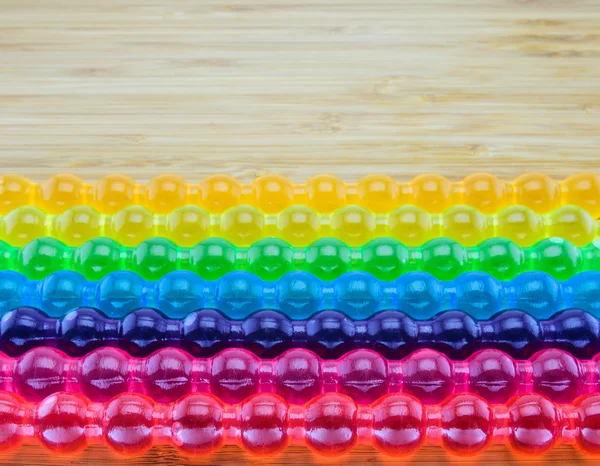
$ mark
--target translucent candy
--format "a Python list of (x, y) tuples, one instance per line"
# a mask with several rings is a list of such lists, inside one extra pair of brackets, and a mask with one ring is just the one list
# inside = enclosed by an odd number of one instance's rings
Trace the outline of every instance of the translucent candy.
[(439, 446), (452, 455), (469, 456), (482, 452), (493, 444), (508, 444), (516, 453), (539, 455), (561, 444), (573, 444), (584, 453), (598, 456), (600, 448), (597, 413), (600, 409), (600, 394), (585, 395), (572, 404), (557, 404), (540, 394), (525, 394), (514, 397), (505, 404), (490, 404), (475, 394), (463, 393), (454, 395), (435, 405), (424, 405), (416, 398), (407, 394), (388, 394), (369, 405), (357, 404), (349, 397), (340, 393), (328, 393), (317, 396), (304, 405), (289, 404), (277, 394), (263, 393), (254, 395), (237, 404), (226, 404), (210, 394), (190, 393), (170, 404), (159, 404), (142, 394), (125, 392), (105, 403), (93, 403), (81, 394), (62, 392), (50, 395), (37, 403), (24, 402), (18, 395), (0, 391), (0, 451), (13, 451), (23, 443), (37, 443), (56, 454), (69, 454), (80, 451), (89, 444), (102, 443), (118, 454), (130, 456), (142, 454), (156, 444), (170, 444), (186, 455), (197, 456), (209, 454), (227, 444), (234, 444), (255, 455), (272, 455), (291, 445), (303, 445), (319, 455), (337, 456), (348, 452), (358, 445), (371, 445), (387, 455), (403, 456), (413, 452), (425, 443)]
[(80, 274), (70, 271), (55, 272), (39, 281), (30, 281), (17, 272), (0, 271), (0, 316), (17, 307), (28, 306), (39, 308), (49, 316), (60, 317), (77, 307), (95, 307), (110, 317), (121, 317), (141, 307), (152, 307), (173, 318), (181, 318), (200, 308), (214, 308), (233, 318), (243, 318), (261, 309), (280, 310), (293, 319), (304, 319), (321, 310), (336, 309), (355, 319), (367, 318), (379, 311), (397, 309), (417, 319), (429, 318), (443, 311), (459, 309), (478, 319), (488, 318), (503, 310), (518, 309), (538, 318), (546, 318), (562, 310), (576, 307), (600, 317), (600, 272), (582, 272), (562, 282), (543, 272), (527, 272), (510, 281), (500, 281), (482, 272), (467, 272), (454, 280), (441, 281), (426, 272), (410, 272), (393, 281), (382, 281), (365, 272), (349, 272), (332, 281), (326, 282), (306, 272), (291, 272), (274, 282), (263, 281), (251, 273), (242, 271), (229, 273), (214, 281), (208, 281), (189, 271), (172, 271), (156, 281), (145, 281), (137, 274), (126, 271), (112, 272), (97, 281), (88, 281)]
[(215, 310), (205, 309), (191, 313), (183, 320), (167, 319), (153, 309), (140, 309), (119, 320), (107, 318), (94, 309), (81, 308), (71, 312), (61, 319), (50, 318), (34, 308), (18, 308), (6, 314), (0, 322), (0, 349), (10, 355), (17, 356), (32, 348), (48, 345), (59, 348), (69, 354), (79, 356), (102, 346), (117, 346), (134, 355), (144, 356), (161, 347), (180, 347), (195, 356), (209, 356), (229, 347), (243, 347), (263, 357), (276, 357), (289, 348), (306, 347), (327, 358), (340, 357), (348, 351), (359, 348), (370, 348), (391, 359), (399, 359), (418, 349), (428, 348), (437, 350), (452, 358), (465, 359), (476, 351), (489, 348), (502, 350), (514, 358), (524, 359), (545, 348), (562, 349), (580, 358), (588, 359), (600, 351), (600, 324), (598, 319), (581, 310), (564, 311), (547, 320), (538, 320), (521, 311), (505, 311), (489, 320), (477, 320), (461, 311), (445, 312), (430, 320), (415, 320), (402, 313), (394, 311), (382, 312), (367, 320), (354, 321), (341, 313), (333, 311), (321, 312), (306, 320), (292, 320), (280, 313), (271, 310), (261, 311), (243, 320), (231, 320)]
[(303, 184), (295, 184), (283, 176), (270, 174), (258, 178), (246, 186), (228, 175), (217, 175), (206, 178), (197, 184), (191, 184), (176, 175), (161, 175), (144, 184), (138, 184), (131, 178), (121, 175), (109, 175), (90, 185), (74, 175), (65, 174), (57, 175), (38, 185), (19, 175), (3, 175), (0, 179), (0, 214), (5, 214), (20, 206), (34, 205), (56, 215), (76, 205), (88, 205), (102, 213), (112, 214), (125, 207), (136, 204), (144, 206), (156, 213), (166, 213), (188, 204), (197, 205), (213, 213), (221, 213), (234, 206), (245, 204), (256, 207), (267, 213), (277, 213), (294, 204), (304, 204), (321, 213), (329, 213), (346, 205), (355, 204), (377, 213), (389, 212), (400, 206), (412, 204), (430, 212), (439, 213), (456, 204), (467, 204), (489, 214), (513, 204), (522, 204), (539, 213), (546, 213), (563, 205), (576, 205), (582, 207), (595, 218), (600, 217), (600, 177), (591, 173), (581, 173), (573, 175), (560, 182), (540, 173), (524, 174), (510, 183), (487, 173), (477, 173), (455, 182), (435, 174), (420, 175), (409, 182), (398, 182), (389, 176), (373, 174), (363, 177), (356, 183), (344, 183), (340, 178), (330, 175), (316, 175)]
[(418, 350), (399, 360), (390, 360), (369, 349), (360, 349), (347, 353), (336, 360), (324, 360), (308, 349), (291, 349), (274, 359), (262, 359), (247, 350), (229, 348), (210, 358), (195, 358), (185, 351), (175, 348), (161, 349), (142, 359), (132, 357), (122, 350), (114, 348), (97, 349), (80, 358), (72, 358), (54, 348), (35, 348), (15, 360), (0, 353), (0, 389), (16, 393), (31, 401), (37, 401), (54, 393), (65, 391), (80, 393), (94, 401), (107, 401), (119, 394), (131, 391), (139, 392), (159, 402), (172, 402), (190, 392), (212, 393), (227, 403), (237, 403), (256, 393), (275, 393), (292, 403), (304, 403), (321, 393), (332, 392), (343, 393), (359, 403), (371, 403), (387, 393), (406, 393), (415, 396), (424, 404), (440, 403), (453, 393), (464, 392), (475, 393), (490, 402), (503, 403), (519, 393), (539, 393), (558, 403), (572, 402), (578, 396), (599, 391), (600, 385), (598, 378), (600, 353), (591, 360), (580, 360), (560, 349), (544, 349), (527, 360), (515, 360), (502, 351), (491, 349), (480, 350), (463, 361), (454, 361), (438, 351), (427, 349)]
[(88, 205), (70, 207), (61, 214), (49, 214), (33, 206), (22, 206), (0, 217), (0, 239), (14, 246), (22, 246), (35, 239), (46, 236), (54, 237), (71, 246), (79, 246), (93, 238), (101, 236), (111, 237), (125, 246), (136, 246), (154, 236), (165, 237), (182, 246), (191, 246), (208, 237), (222, 237), (239, 246), (247, 246), (264, 238), (277, 237), (295, 246), (307, 246), (321, 237), (330, 236), (353, 246), (360, 246), (378, 237), (389, 236), (411, 246), (418, 246), (440, 236), (448, 237), (465, 246), (474, 246), (491, 237), (506, 237), (521, 246), (529, 246), (547, 237), (562, 237), (577, 246), (589, 244), (597, 237), (598, 221), (580, 207), (570, 205), (560, 207), (546, 214), (537, 214), (526, 206), (517, 205), (505, 208), (494, 214), (486, 215), (470, 206), (456, 205), (439, 214), (427, 213), (416, 206), (406, 205), (385, 214), (376, 214), (358, 205), (348, 205), (328, 214), (318, 214), (307, 206), (293, 205), (276, 214), (266, 214), (254, 207), (246, 205), (233, 207), (220, 214), (210, 214), (199, 206), (185, 205), (165, 214), (153, 213), (145, 207), (136, 205), (126, 207), (113, 214), (101, 214)]
[(351, 247), (336, 238), (322, 238), (305, 247), (293, 247), (284, 241), (274, 238), (265, 238), (246, 248), (238, 247), (221, 238), (210, 238), (190, 247), (179, 247), (165, 238), (151, 238), (134, 247), (126, 247), (108, 238), (96, 238), (76, 247), (69, 247), (54, 238), (39, 238), (18, 249), (0, 242), (0, 269), (17, 271), (32, 279), (41, 279), (54, 272), (67, 269), (78, 271), (88, 279), (97, 280), (116, 270), (131, 270), (147, 280), (156, 280), (175, 270), (191, 271), (208, 280), (215, 280), (234, 270), (246, 270), (265, 280), (277, 280), (293, 270), (304, 270), (323, 280), (333, 280), (350, 271), (365, 271), (382, 280), (390, 281), (410, 272), (426, 272), (441, 280), (451, 280), (466, 272), (475, 270), (487, 273), (500, 280), (510, 280), (525, 272), (541, 270), (560, 280), (565, 280), (580, 272), (600, 270), (600, 243), (594, 242), (580, 249), (567, 241), (556, 238), (545, 239), (528, 248), (521, 248), (509, 240), (501, 238), (488, 239), (473, 247), (466, 247), (449, 238), (437, 238), (420, 247), (409, 247), (391, 238), (380, 238), (360, 247)]

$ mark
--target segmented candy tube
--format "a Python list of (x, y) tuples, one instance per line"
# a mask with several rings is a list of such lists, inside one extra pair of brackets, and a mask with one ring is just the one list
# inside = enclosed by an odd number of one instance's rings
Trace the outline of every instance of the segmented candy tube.
[(103, 213), (113, 213), (129, 205), (140, 204), (155, 212), (166, 213), (188, 204), (197, 204), (211, 212), (219, 213), (236, 205), (250, 204), (268, 213), (276, 213), (294, 204), (305, 204), (319, 212), (328, 213), (347, 204), (357, 204), (376, 212), (386, 212), (405, 204), (413, 204), (432, 212), (440, 212), (455, 204), (468, 204), (489, 214), (511, 204), (522, 204), (542, 214), (562, 205), (574, 204), (582, 207), (595, 217), (599, 217), (600, 177), (591, 173), (578, 173), (558, 182), (541, 173), (524, 174), (510, 183), (487, 173), (477, 173), (455, 182), (435, 174), (423, 174), (408, 182), (398, 182), (389, 176), (373, 174), (363, 177), (356, 183), (344, 183), (340, 178), (330, 175), (316, 175), (303, 184), (295, 184), (285, 177), (272, 174), (260, 177), (249, 184), (242, 184), (234, 178), (226, 175), (217, 175), (206, 178), (197, 184), (187, 183), (183, 178), (172, 175), (161, 175), (144, 184), (138, 184), (131, 178), (118, 174), (106, 176), (96, 183), (86, 183), (79, 177), (68, 174), (57, 175), (38, 185), (19, 175), (3, 175), (0, 179), (0, 213), (6, 213), (22, 205), (35, 205), (51, 213), (61, 213), (75, 205), (88, 204)]
[(19, 271), (32, 279), (41, 279), (53, 272), (68, 269), (78, 271), (91, 280), (97, 280), (114, 271), (130, 270), (149, 280), (156, 280), (174, 270), (189, 270), (208, 280), (215, 280), (234, 270), (246, 270), (266, 280), (275, 280), (294, 270), (304, 270), (324, 280), (331, 280), (351, 271), (365, 271), (382, 280), (394, 280), (408, 272), (423, 271), (443, 280), (455, 279), (461, 274), (475, 270), (485, 272), (500, 280), (509, 280), (524, 272), (541, 270), (559, 279), (564, 280), (579, 272), (600, 270), (600, 248), (594, 242), (580, 249), (567, 241), (556, 238), (545, 239), (530, 248), (520, 248), (512, 241), (502, 238), (489, 239), (474, 247), (466, 247), (449, 238), (437, 238), (420, 247), (408, 247), (392, 238), (379, 238), (359, 248), (353, 248), (334, 238), (321, 238), (305, 248), (298, 248), (276, 238), (266, 238), (246, 248), (240, 248), (221, 238), (209, 238), (190, 248), (179, 247), (165, 238), (152, 238), (133, 248), (123, 246), (109, 238), (97, 238), (84, 243), (81, 247), (72, 248), (55, 239), (46, 237), (31, 242), (21, 249), (0, 242), (0, 269)]
[(0, 353), (0, 389), (19, 394), (29, 401), (37, 401), (56, 392), (65, 391), (81, 393), (94, 401), (106, 401), (121, 393), (132, 391), (144, 394), (159, 402), (171, 402), (190, 392), (212, 393), (227, 403), (237, 403), (256, 393), (275, 393), (292, 403), (304, 403), (321, 393), (334, 392), (343, 393), (359, 403), (370, 403), (388, 393), (409, 393), (425, 404), (439, 403), (452, 394), (460, 392), (474, 393), (491, 402), (503, 403), (516, 394), (537, 392), (559, 403), (568, 403), (581, 395), (600, 391), (600, 353), (591, 360), (579, 360), (567, 352), (557, 349), (542, 350), (527, 360), (515, 360), (502, 351), (491, 349), (481, 350), (463, 361), (453, 361), (440, 352), (428, 349), (417, 350), (401, 360), (390, 360), (370, 349), (361, 349), (350, 352), (336, 360), (324, 360), (308, 349), (292, 349), (273, 359), (262, 359), (247, 350), (229, 348), (210, 358), (196, 358), (178, 348), (163, 348), (144, 358), (134, 358), (117, 348), (100, 348), (80, 358), (70, 358), (57, 349), (44, 347), (33, 349), (16, 359)]
[(294, 321), (276, 311), (261, 311), (243, 320), (232, 320), (213, 310), (202, 310), (192, 313), (183, 320), (167, 319), (152, 309), (144, 309), (133, 312), (121, 320), (109, 319), (94, 309), (82, 308), (71, 312), (61, 319), (48, 318), (34, 308), (20, 308), (7, 313), (0, 322), (0, 347), (6, 354), (19, 355), (29, 349), (44, 345), (55, 346), (72, 355), (80, 355), (102, 346), (118, 346), (132, 354), (144, 356), (159, 348), (167, 346), (179, 347), (197, 356), (211, 355), (227, 347), (244, 347), (264, 357), (273, 357), (290, 348), (306, 347), (327, 358), (335, 358), (354, 348), (371, 348), (392, 359), (398, 359), (417, 349), (430, 348), (438, 350), (455, 359), (463, 359), (479, 349), (492, 348), (503, 350), (515, 358), (526, 358), (543, 348), (561, 348), (581, 358), (589, 358), (600, 351), (600, 324), (598, 319), (580, 310), (565, 311), (548, 320), (538, 320), (521, 311), (506, 311), (489, 320), (478, 321), (463, 312), (457, 311), (446, 312), (430, 320), (415, 320), (402, 313), (393, 311), (383, 312), (367, 320), (354, 321), (339, 312), (327, 311), (319, 313), (307, 320)]
[(169, 317), (182, 318), (193, 311), (202, 308), (214, 308), (233, 318), (243, 318), (261, 309), (281, 310), (285, 314), (295, 319), (305, 319), (321, 310), (336, 309), (355, 319), (363, 319), (383, 310), (398, 309), (415, 318), (425, 319), (447, 310), (460, 309), (478, 319), (489, 318), (501, 310), (518, 309), (540, 318), (546, 318), (563, 309), (578, 308), (600, 316), (600, 272), (585, 272), (562, 282), (543, 272), (529, 272), (504, 283), (484, 273), (478, 272), (466, 273), (451, 281), (440, 281), (429, 274), (420, 272), (409, 273), (394, 281), (382, 281), (365, 272), (353, 272), (343, 275), (331, 282), (325, 282), (306, 272), (291, 272), (278, 281), (266, 282), (247, 272), (232, 272), (215, 281), (207, 281), (188, 271), (171, 272), (154, 282), (146, 281), (132, 271), (113, 272), (96, 282), (87, 281), (81, 274), (69, 271), (56, 272), (39, 281), (30, 281), (17, 272), (0, 271), (0, 316), (21, 305), (39, 308), (51, 317), (60, 317), (77, 307), (95, 307), (110, 317), (123, 317), (128, 313), (143, 307), (156, 308)]
[(182, 246), (191, 246), (210, 236), (222, 237), (239, 246), (248, 246), (262, 238), (277, 237), (295, 246), (307, 246), (319, 238), (328, 236), (336, 238), (352, 246), (360, 246), (377, 237), (391, 237), (411, 246), (421, 245), (430, 240), (442, 236), (448, 237), (466, 246), (474, 246), (491, 237), (506, 237), (521, 246), (530, 246), (547, 237), (561, 237), (578, 246), (589, 244), (597, 237), (599, 221), (578, 206), (563, 206), (547, 214), (537, 214), (529, 208), (517, 205), (505, 208), (495, 214), (485, 214), (469, 206), (454, 206), (439, 214), (428, 213), (416, 206), (403, 206), (385, 214), (376, 214), (358, 206), (350, 205), (337, 210), (330, 214), (320, 214), (305, 205), (290, 206), (278, 214), (266, 214), (254, 207), (245, 205), (233, 207), (221, 214), (210, 214), (199, 206), (187, 205), (166, 214), (155, 214), (141, 206), (129, 206), (113, 214), (101, 214), (89, 206), (72, 207), (61, 214), (49, 214), (34, 206), (22, 206), (0, 217), (0, 239), (14, 246), (22, 246), (32, 240), (46, 236), (54, 237), (71, 246), (78, 246), (93, 238), (101, 236), (111, 237), (126, 246), (135, 246), (152, 237), (165, 237)]
[(277, 454), (289, 445), (304, 445), (319, 455), (334, 456), (344, 454), (358, 445), (371, 445), (384, 454), (398, 456), (410, 454), (425, 444), (440, 446), (450, 454), (466, 456), (480, 453), (494, 443), (508, 445), (512, 450), (522, 454), (539, 455), (560, 444), (571, 444), (587, 454), (600, 455), (600, 393), (579, 397), (574, 404), (557, 404), (540, 394), (517, 395), (505, 404), (490, 404), (475, 394), (459, 394), (451, 396), (438, 405), (424, 405), (415, 397), (405, 394), (386, 395), (370, 405), (356, 404), (348, 395), (329, 393), (318, 396), (305, 405), (289, 404), (278, 395), (267, 393), (254, 395), (239, 404), (224, 404), (215, 396), (204, 394), (189, 394), (169, 405), (156, 403), (144, 395), (133, 393), (122, 394), (105, 403), (92, 403), (81, 394), (64, 392), (53, 394), (36, 404), (24, 402), (18, 395), (0, 391), (0, 450), (9, 451), (18, 448), (21, 443), (38, 443), (55, 454), (70, 454), (83, 450), (87, 445), (101, 443), (117, 453), (130, 456), (142, 454), (156, 444), (170, 444), (185, 455), (196, 456), (209, 454), (228, 444), (234, 444), (255, 455)]

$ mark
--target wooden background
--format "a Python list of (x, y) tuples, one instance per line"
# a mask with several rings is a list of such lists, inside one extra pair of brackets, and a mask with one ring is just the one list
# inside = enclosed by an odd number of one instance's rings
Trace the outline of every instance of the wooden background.
[[(161, 172), (181, 174), (193, 181), (221, 171), (248, 181), (267, 172), (283, 173), (299, 183), (315, 173), (330, 172), (352, 181), (369, 172), (385, 172), (405, 181), (420, 172), (435, 171), (455, 179), (475, 171), (491, 171), (509, 179), (529, 170), (544, 171), (559, 178), (581, 170), (600, 172), (600, 0), (0, 0), (0, 171), (26, 174), (39, 181), (58, 172), (74, 172), (92, 181), (110, 172), (123, 172), (144, 181)], [(230, 465), (337, 464), (354, 465), (398, 463), (363, 448), (337, 461), (318, 460), (301, 448), (271, 460), (251, 460), (232, 447), (206, 460), (194, 460), (195, 464)], [(169, 448), (157, 448), (137, 460), (116, 460), (104, 448), (95, 447), (67, 461), (77, 464), (179, 464), (187, 461)], [(410, 460), (414, 464), (515, 464), (516, 460), (505, 448), (496, 447), (475, 459), (447, 459), (439, 448), (427, 448)], [(25, 447), (13, 456), (0, 456), (0, 464), (61, 465), (66, 462), (35, 447)], [(545, 456), (518, 461), (523, 464), (586, 463), (571, 447), (562, 447)]]

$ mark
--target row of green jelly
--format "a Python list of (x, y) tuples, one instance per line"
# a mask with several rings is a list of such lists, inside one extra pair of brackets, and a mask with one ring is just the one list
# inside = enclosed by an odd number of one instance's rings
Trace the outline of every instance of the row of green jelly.
[(95, 238), (78, 247), (70, 247), (53, 238), (40, 238), (19, 249), (0, 242), (0, 269), (19, 271), (31, 279), (40, 279), (58, 270), (76, 270), (90, 280), (96, 280), (111, 272), (119, 270), (132, 270), (148, 280), (154, 280), (174, 270), (189, 270), (208, 280), (216, 279), (233, 270), (247, 270), (266, 280), (276, 280), (292, 270), (305, 270), (324, 280), (331, 280), (346, 272), (359, 270), (368, 272), (383, 280), (393, 280), (402, 274), (413, 271), (427, 272), (442, 280), (452, 279), (465, 272), (476, 270), (486, 272), (501, 280), (508, 280), (520, 273), (532, 270), (546, 271), (558, 279), (565, 279), (576, 273), (586, 270), (600, 270), (600, 248), (593, 244), (579, 248), (565, 240), (554, 238), (544, 240), (531, 247), (523, 248), (504, 238), (489, 239), (474, 247), (465, 247), (450, 238), (434, 239), (419, 247), (408, 247), (391, 238), (379, 238), (355, 249), (334, 238), (323, 238), (304, 248), (294, 248), (284, 241), (273, 238), (264, 239), (247, 248), (238, 248), (222, 238), (210, 238), (191, 248), (180, 247), (163, 238), (152, 238), (135, 247), (124, 247), (110, 238)]

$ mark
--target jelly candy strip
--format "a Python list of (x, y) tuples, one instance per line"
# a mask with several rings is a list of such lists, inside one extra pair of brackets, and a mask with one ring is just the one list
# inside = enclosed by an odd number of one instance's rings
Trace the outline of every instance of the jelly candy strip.
[(146, 240), (136, 247), (123, 246), (111, 239), (103, 237), (90, 240), (77, 247), (70, 247), (53, 238), (44, 237), (33, 241), (20, 248), (0, 242), (0, 269), (17, 271), (32, 279), (39, 280), (56, 271), (75, 270), (90, 280), (97, 280), (114, 271), (131, 270), (147, 280), (156, 280), (175, 270), (188, 270), (207, 280), (215, 280), (234, 270), (246, 270), (265, 280), (277, 280), (293, 270), (302, 270), (313, 274), (323, 280), (333, 280), (350, 271), (365, 271), (382, 280), (390, 281), (410, 272), (426, 272), (442, 280), (451, 280), (468, 271), (483, 271), (500, 280), (509, 280), (524, 272), (541, 270), (560, 280), (564, 280), (579, 272), (600, 270), (600, 243), (592, 243), (580, 248), (565, 240), (554, 238), (544, 239), (530, 247), (522, 248), (506, 238), (492, 238), (472, 247), (466, 247), (449, 238), (436, 238), (419, 247), (409, 247), (392, 238), (381, 238), (369, 242), (362, 247), (351, 247), (336, 238), (322, 238), (305, 247), (294, 247), (284, 241), (274, 238), (263, 239), (247, 247), (237, 247), (222, 238), (211, 238), (189, 247), (179, 247), (165, 238), (154, 238)]
[(252, 455), (273, 455), (292, 445), (303, 445), (319, 455), (339, 456), (359, 445), (370, 445), (386, 455), (405, 456), (425, 445), (438, 445), (451, 455), (468, 456), (482, 452), (493, 444), (502, 444), (519, 454), (539, 455), (561, 444), (570, 444), (587, 454), (600, 455), (600, 433), (598, 425), (600, 394), (591, 394), (580, 397), (572, 404), (556, 404), (543, 395), (532, 393), (517, 395), (504, 404), (491, 404), (473, 393), (456, 394), (435, 405), (425, 405), (409, 394), (388, 394), (369, 405), (358, 404), (342, 393), (321, 394), (304, 405), (290, 404), (274, 393), (261, 393), (250, 397), (238, 404), (225, 404), (212, 394), (189, 393), (171, 404), (161, 404), (142, 394), (125, 392), (104, 403), (95, 403), (78, 393), (60, 392), (49, 396), (37, 403), (24, 402), (18, 395), (0, 391), (0, 451), (13, 451), (23, 443), (37, 443), (55, 454), (73, 454), (92, 444), (103, 444), (116, 453), (128, 456), (141, 455), (157, 444), (169, 444), (185, 455), (198, 456), (210, 454), (225, 445), (237, 445)]
[(478, 319), (489, 318), (502, 310), (518, 309), (538, 318), (546, 318), (564, 309), (578, 308), (600, 317), (600, 272), (583, 272), (563, 281), (558, 281), (545, 272), (526, 272), (509, 281), (500, 281), (483, 272), (466, 272), (454, 280), (441, 281), (426, 272), (410, 272), (393, 281), (382, 281), (365, 272), (349, 272), (332, 281), (324, 282), (308, 272), (290, 272), (275, 282), (267, 282), (248, 272), (231, 272), (214, 281), (208, 281), (189, 271), (170, 272), (156, 281), (144, 281), (137, 273), (126, 271), (112, 272), (97, 281), (88, 281), (81, 274), (71, 271), (55, 272), (38, 281), (29, 280), (17, 272), (0, 271), (0, 316), (17, 307), (27, 306), (39, 308), (48, 316), (59, 317), (78, 307), (94, 307), (110, 317), (122, 317), (138, 308), (154, 307), (170, 318), (183, 318), (189, 313), (202, 308), (214, 308), (233, 318), (243, 318), (262, 309), (279, 310), (293, 319), (306, 319), (320, 310), (336, 309), (355, 319), (367, 318), (379, 311), (397, 309), (417, 319), (429, 318), (443, 311), (459, 309)]
[(243, 184), (228, 175), (217, 175), (205, 178), (197, 184), (187, 183), (183, 178), (172, 175), (161, 175), (144, 184), (139, 184), (129, 177), (117, 174), (106, 176), (95, 183), (86, 183), (79, 177), (68, 174), (55, 175), (39, 185), (20, 175), (3, 175), (0, 179), (0, 213), (7, 213), (11, 210), (24, 205), (35, 205), (51, 213), (57, 214), (77, 205), (88, 205), (103, 213), (114, 213), (128, 206), (138, 204), (158, 213), (167, 213), (186, 204), (197, 204), (210, 212), (219, 213), (237, 205), (248, 204), (269, 213), (277, 213), (294, 204), (304, 204), (321, 213), (329, 213), (348, 204), (356, 204), (378, 213), (388, 212), (402, 205), (412, 204), (430, 212), (439, 213), (456, 204), (470, 205), (486, 213), (493, 213), (511, 204), (522, 204), (540, 213), (546, 213), (562, 205), (572, 204), (583, 208), (596, 218), (600, 217), (600, 177), (591, 173), (578, 173), (558, 182), (541, 173), (526, 173), (509, 183), (487, 173), (477, 173), (455, 182), (435, 174), (423, 174), (408, 182), (398, 182), (389, 176), (374, 174), (363, 177), (356, 183), (344, 183), (340, 178), (330, 175), (316, 175), (302, 184), (295, 184), (283, 176), (271, 174), (259, 177), (249, 184)]
[(560, 207), (545, 214), (539, 214), (521, 204), (507, 207), (494, 214), (485, 214), (470, 206), (456, 205), (440, 213), (429, 213), (416, 206), (406, 205), (385, 214), (376, 214), (356, 205), (348, 205), (329, 214), (321, 214), (307, 206), (294, 205), (276, 214), (266, 214), (252, 206), (242, 205), (234, 207), (220, 214), (210, 214), (199, 206), (187, 205), (165, 214), (153, 213), (142, 206), (129, 206), (113, 214), (102, 214), (88, 206), (74, 206), (60, 214), (50, 214), (34, 206), (21, 206), (0, 217), (0, 240), (15, 246), (22, 246), (35, 239), (46, 236), (54, 237), (71, 246), (79, 246), (91, 239), (101, 236), (111, 237), (126, 246), (136, 246), (152, 237), (165, 237), (182, 246), (191, 246), (209, 237), (222, 237), (239, 246), (248, 246), (262, 238), (277, 237), (295, 246), (307, 246), (321, 237), (330, 236), (345, 242), (351, 246), (360, 246), (378, 237), (392, 237), (409, 246), (418, 246), (440, 236), (448, 237), (466, 246), (474, 246), (491, 237), (506, 237), (521, 246), (529, 246), (547, 237), (561, 237), (578, 246), (589, 244), (598, 236), (598, 227), (600, 220), (596, 220), (581, 207), (570, 205)]
[(81, 356), (96, 348), (104, 346), (117, 346), (134, 355), (146, 356), (158, 348), (170, 346), (182, 348), (195, 356), (210, 356), (227, 347), (244, 347), (263, 357), (275, 357), (290, 348), (306, 347), (327, 358), (335, 358), (354, 348), (371, 348), (391, 359), (399, 359), (420, 348), (436, 349), (455, 359), (464, 359), (477, 350), (488, 348), (499, 349), (518, 359), (528, 358), (542, 348), (559, 348), (587, 360), (600, 350), (600, 320), (581, 310), (564, 311), (546, 320), (538, 320), (521, 311), (505, 311), (488, 320), (477, 320), (462, 311), (445, 312), (429, 320), (416, 320), (398, 311), (382, 312), (366, 320), (353, 320), (336, 311), (323, 311), (306, 320), (295, 321), (276, 311), (264, 310), (242, 320), (233, 320), (214, 310), (206, 309), (191, 313), (183, 320), (168, 319), (153, 309), (140, 309), (121, 319), (109, 319), (93, 308), (79, 308), (60, 319), (50, 318), (34, 308), (22, 307), (7, 313), (0, 322), (0, 349), (7, 354), (17, 356), (32, 348), (48, 345), (57, 347), (71, 355)]
[(110, 347), (97, 349), (80, 358), (72, 358), (56, 349), (43, 347), (33, 349), (16, 359), (0, 353), (0, 389), (18, 394), (29, 401), (38, 401), (54, 393), (64, 391), (81, 393), (94, 401), (107, 401), (119, 394), (132, 391), (144, 394), (159, 402), (172, 402), (190, 392), (211, 393), (227, 403), (237, 403), (256, 393), (276, 393), (289, 402), (301, 404), (322, 393), (331, 392), (343, 393), (359, 403), (371, 403), (387, 393), (405, 393), (415, 396), (424, 404), (441, 403), (446, 397), (459, 392), (475, 393), (490, 402), (503, 403), (519, 393), (539, 393), (558, 403), (570, 403), (579, 396), (600, 391), (600, 353), (591, 360), (579, 360), (562, 349), (544, 349), (527, 360), (516, 360), (500, 350), (486, 349), (476, 352), (463, 361), (453, 361), (441, 352), (429, 349), (416, 350), (400, 360), (390, 360), (370, 349), (359, 349), (345, 354), (337, 360), (324, 360), (308, 349), (292, 349), (273, 359), (262, 359), (247, 350), (228, 348), (210, 358), (195, 358), (179, 348), (163, 348), (144, 358), (134, 358), (122, 350)]

